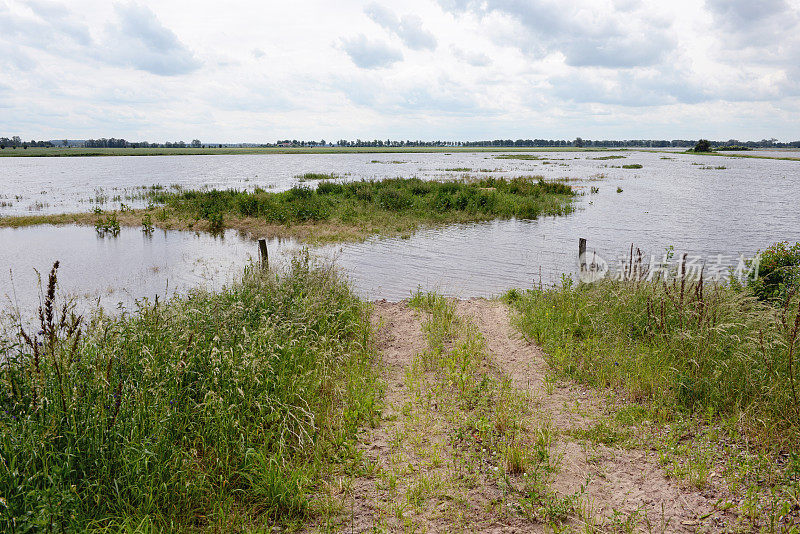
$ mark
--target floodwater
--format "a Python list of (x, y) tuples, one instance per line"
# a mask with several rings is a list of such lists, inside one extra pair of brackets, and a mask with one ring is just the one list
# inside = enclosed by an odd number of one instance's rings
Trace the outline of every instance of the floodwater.
[[(366, 154), (64, 158), (0, 158), (0, 215), (88, 211), (96, 205), (90, 198), (105, 197), (103, 209), (115, 207), (113, 197), (143, 186), (179, 184), (183, 187), (252, 188), (286, 189), (299, 181), (296, 176), (306, 172), (333, 172), (347, 179), (411, 176), (432, 179), (469, 175), (515, 176), (532, 174), (568, 180), (582, 195), (576, 198), (576, 212), (564, 217), (547, 217), (532, 221), (513, 220), (425, 229), (407, 238), (373, 238), (364, 242), (317, 247), (311, 253), (334, 261), (364, 299), (402, 299), (418, 288), (433, 289), (456, 297), (495, 296), (510, 288), (554, 283), (577, 268), (577, 238), (588, 238), (589, 249), (611, 262), (628, 253), (631, 243), (658, 257), (671, 245), (677, 255), (686, 252), (711, 268), (737, 267), (740, 255), (751, 256), (774, 241), (800, 241), (800, 162), (696, 156), (666, 152), (602, 152), (533, 153), (539, 160), (496, 159), (494, 154)], [(136, 298), (162, 296), (199, 286), (215, 289), (234, 280), (256, 253), (256, 243), (231, 231), (217, 237), (191, 232), (157, 231), (151, 237), (134, 228), (123, 229), (118, 238), (98, 237), (92, 227), (43, 226), (0, 230), (0, 298), (27, 311), (38, 303), (36, 270), (45, 278), (52, 261), (61, 260), (60, 279), (63, 292), (87, 302), (99, 302), (107, 308), (132, 306)], [(271, 263), (283, 264), (302, 247), (291, 240), (269, 242)], [(621, 169), (621, 165), (642, 164), (642, 169)], [(596, 159), (611, 155), (625, 156), (620, 159)], [(31, 202), (47, 205), (30, 210)]]
[[(539, 160), (502, 159), (504, 154), (480, 153), (300, 154), (163, 156), (0, 158), (0, 216), (49, 214), (92, 211), (96, 206), (106, 210), (119, 209), (122, 203), (132, 207), (144, 207), (147, 203), (142, 194), (152, 185), (193, 189), (209, 188), (251, 190), (257, 187), (277, 191), (286, 190), (299, 183), (301, 174), (311, 172), (335, 174), (345, 180), (375, 179), (416, 176), (425, 179), (454, 178), (464, 174), (496, 176), (542, 175), (546, 178), (587, 178), (601, 174), (614, 180), (644, 174), (661, 178), (678, 178), (684, 175), (697, 175), (702, 165), (730, 167), (729, 175), (749, 176), (751, 172), (781, 172), (796, 168), (796, 162), (749, 163), (740, 159), (696, 156), (669, 152), (614, 151), (610, 152), (537, 152), (530, 154)], [(639, 173), (619, 167), (628, 163), (646, 166)], [(613, 155), (623, 157), (619, 159), (601, 159)]]

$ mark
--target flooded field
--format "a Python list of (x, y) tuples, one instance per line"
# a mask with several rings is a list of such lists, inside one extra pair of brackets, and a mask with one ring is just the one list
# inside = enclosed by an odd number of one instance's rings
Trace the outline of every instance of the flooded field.
[[(578, 237), (588, 238), (589, 250), (612, 262), (636, 244), (649, 254), (662, 255), (668, 246), (726, 268), (777, 240), (800, 241), (800, 162), (696, 156), (686, 154), (620, 151), (598, 152), (531, 153), (526, 160), (491, 154), (361, 154), (66, 158), (7, 158), (0, 160), (0, 216), (89, 211), (99, 203), (103, 209), (142, 204), (135, 191), (150, 185), (281, 190), (291, 187), (304, 172), (331, 172), (346, 180), (414, 176), (431, 179), (481, 175), (511, 176), (539, 174), (549, 179), (566, 179), (579, 193), (576, 212), (565, 217), (502, 221), (425, 229), (405, 239), (372, 238), (366, 241), (313, 248), (313, 254), (334, 259), (364, 298), (400, 300), (419, 286), (459, 297), (492, 296), (511, 288), (558, 282), (561, 274), (576, 272)], [(35, 268), (44, 273), (56, 258), (62, 262), (61, 280), (64, 291), (87, 302), (98, 301), (106, 307), (131, 306), (135, 300), (201, 286), (216, 288), (232, 280), (256, 253), (255, 243), (231, 230), (218, 237), (191, 232), (159, 231), (148, 237), (137, 229), (125, 228), (117, 238), (97, 236), (92, 227), (36, 227), (0, 230), (0, 298), (30, 310), (38, 301)], [(271, 260), (280, 263), (302, 248), (296, 241), (270, 241)]]
[[(451, 178), (466, 175), (498, 176), (541, 175), (547, 178), (587, 179), (601, 177), (625, 180), (645, 175), (671, 181), (694, 177), (705, 178), (717, 167), (726, 166), (726, 175), (734, 179), (752, 179), (753, 173), (766, 173), (769, 180), (796, 174), (797, 162), (697, 156), (670, 152), (641, 152), (631, 151), (600, 152), (538, 152), (529, 154), (457, 153), (320, 154), (221, 155), (153, 157), (147, 156), (44, 158), (0, 158), (0, 216), (87, 212), (95, 208), (118, 209), (122, 203), (132, 207), (143, 207), (147, 204), (142, 194), (151, 186), (192, 188), (229, 188), (251, 190), (257, 187), (277, 191), (288, 189), (299, 182), (302, 174), (310, 172), (335, 174), (345, 180), (378, 179), (390, 177)], [(626, 165), (642, 165), (642, 169), (625, 169)]]

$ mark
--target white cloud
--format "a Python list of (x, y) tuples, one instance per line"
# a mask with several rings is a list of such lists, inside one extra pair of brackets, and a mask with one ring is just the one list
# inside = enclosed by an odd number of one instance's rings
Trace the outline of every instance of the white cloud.
[(423, 28), (423, 20), (417, 15), (409, 14), (399, 18), (389, 9), (377, 3), (371, 3), (364, 10), (368, 17), (381, 26), (398, 36), (405, 45), (410, 48), (416, 50), (421, 50), (425, 49), (434, 50), (437, 46), (437, 39), (433, 34)]
[(676, 45), (670, 35), (669, 25), (654, 24), (647, 7), (634, 11), (630, 5), (625, 5), (623, 10), (616, 11), (604, 3), (594, 1), (572, 2), (566, 3), (555, 0), (528, 2), (516, 0), (489, 0), (481, 2), (442, 2), (444, 7), (456, 13), (470, 12), (484, 16), (497, 13), (509, 18), (519, 29), (516, 35), (505, 35), (502, 40), (534, 56), (557, 52), (564, 56), (567, 64), (577, 66), (596, 66), (614, 68), (625, 68), (655, 64)]
[(360, 33), (357, 37), (342, 39), (342, 47), (356, 65), (361, 68), (370, 69), (387, 67), (403, 59), (402, 53), (384, 42), (376, 40), (370, 40)]
[(482, 67), (490, 65), (492, 62), (490, 57), (484, 53), (476, 51), (465, 50), (454, 45), (450, 47), (453, 56), (462, 61), (476, 67)]
[(266, 141), (282, 138), (360, 138), (623, 137), (692, 138), (700, 131), (738, 138), (763, 137), (796, 138), (800, 114), (800, 7), (795, 0), (675, 0), (668, 2), (621, 0), (578, 0), (566, 3), (553, 0), (409, 0), (401, 4), (375, 1), (276, 3), (245, 0), (224, 9), (206, 0), (198, 0), (189, 7), (181, 1), (0, 0), (0, 102), (0, 134), (35, 138), (120, 137), (151, 140)]
[(180, 42), (175, 33), (163, 25), (148, 7), (134, 3), (114, 5), (118, 21), (107, 27), (107, 45), (98, 51), (99, 59), (115, 64), (126, 65), (155, 74), (167, 76), (189, 73), (199, 68), (200, 63), (186, 46)]

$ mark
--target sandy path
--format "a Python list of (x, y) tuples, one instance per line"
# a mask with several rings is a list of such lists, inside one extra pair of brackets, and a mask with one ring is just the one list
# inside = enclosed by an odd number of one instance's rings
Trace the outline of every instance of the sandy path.
[[(376, 330), (381, 359), (379, 366), (386, 387), (382, 420), (377, 428), (368, 430), (360, 441), (360, 447), (366, 458), (377, 466), (373, 474), (354, 477), (349, 488), (341, 489), (339, 497), (343, 504), (338, 525), (317, 525), (312, 529), (339, 532), (487, 532), (498, 533), (546, 532), (542, 526), (498, 509), (497, 503), (502, 502), (503, 493), (480, 472), (480, 461), (458, 457), (452, 449), (453, 423), (432, 404), (425, 409), (409, 408), (409, 401), (426, 392), (415, 389), (408, 377), (416, 357), (427, 349), (427, 341), (421, 326), (425, 316), (409, 308), (405, 302), (392, 303), (374, 302), (373, 325)], [(421, 507), (410, 504), (414, 491), (422, 485), (431, 485), (426, 490), (429, 496)], [(479, 468), (473, 473), (475, 482), (464, 482), (470, 466)]]
[[(334, 481), (328, 497), (338, 511), (327, 515), (333, 522), (312, 526), (311, 531), (345, 532), (548, 532), (546, 525), (522, 517), (500, 505), (505, 497), (495, 480), (481, 472), (481, 459), (464, 459), (451, 445), (455, 422), (444, 417), (436, 405), (420, 402), (431, 382), (410, 379), (415, 362), (428, 345), (422, 327), (424, 316), (409, 308), (406, 303), (376, 302), (372, 318), (381, 359), (378, 364), (386, 389), (381, 424), (364, 432), (359, 446), (367, 463), (375, 466), (370, 472)], [(567, 523), (575, 531), (721, 532), (722, 528), (712, 503), (698, 492), (666, 477), (653, 451), (610, 447), (569, 436), (570, 430), (591, 428), (605, 417), (607, 401), (594, 390), (552, 379), (541, 349), (523, 340), (510, 324), (508, 307), (501, 303), (483, 300), (457, 301), (457, 314), (476, 325), (496, 366), (512, 380), (513, 386), (525, 393), (531, 408), (525, 428), (535, 428), (548, 420), (556, 432), (550, 454), (557, 458), (558, 470), (549, 488), (561, 496), (580, 494), (577, 511)], [(427, 497), (420, 506), (413, 503), (414, 491), (424, 485)], [(479, 466), (469, 484), (463, 482), (468, 465)]]
[[(718, 520), (713, 513), (713, 504), (697, 491), (685, 488), (673, 479), (667, 478), (657, 462), (656, 453), (650, 451), (617, 449), (598, 444), (592, 445), (581, 443), (562, 433), (556, 445), (561, 455), (561, 468), (552, 487), (561, 494), (575, 493), (589, 479), (585, 494), (587, 504), (594, 512), (607, 517), (617, 511), (629, 516), (636, 516), (645, 526), (648, 522), (655, 531), (680, 532), (717, 531)], [(502, 303), (479, 300), (457, 302), (458, 314), (470, 318), (484, 336), (488, 347), (499, 365), (512, 379), (516, 387), (528, 392), (542, 417), (549, 417), (560, 432), (574, 428), (588, 428), (601, 417), (605, 400), (592, 391), (573, 384), (555, 383), (548, 393), (546, 386), (548, 367), (540, 348), (525, 341), (510, 324), (508, 308)]]
[[(374, 304), (374, 312), (371, 318), (381, 356), (380, 367), (381, 376), (386, 386), (381, 425), (367, 433), (362, 440), (362, 452), (381, 469), (388, 469), (387, 460), (393, 455), (392, 438), (399, 430), (397, 426), (407, 395), (404, 379), (405, 371), (416, 355), (426, 349), (426, 339), (421, 327), (421, 320), (404, 302), (394, 303), (379, 301)], [(346, 527), (349, 532), (372, 532), (380, 529), (380, 524), (386, 521), (385, 501), (387, 496), (375, 477), (356, 477), (354, 481), (349, 503), (351, 516)]]

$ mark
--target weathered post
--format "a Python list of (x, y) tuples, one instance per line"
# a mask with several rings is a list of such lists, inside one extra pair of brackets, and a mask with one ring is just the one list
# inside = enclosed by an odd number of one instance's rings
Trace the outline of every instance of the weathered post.
[(580, 272), (582, 273), (586, 271), (586, 250), (587, 240), (584, 238), (579, 238), (579, 262)]
[(268, 251), (266, 241), (265, 239), (258, 239), (259, 250), (259, 254), (261, 266), (262, 270), (268, 270), (269, 265), (268, 262)]

